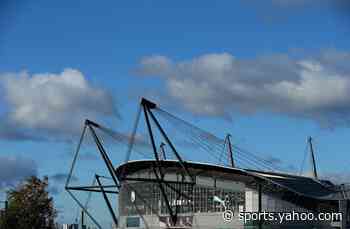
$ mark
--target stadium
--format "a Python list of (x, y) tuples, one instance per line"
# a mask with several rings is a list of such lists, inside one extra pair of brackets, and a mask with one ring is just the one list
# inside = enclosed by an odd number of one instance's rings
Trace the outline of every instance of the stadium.
[[(199, 129), (186, 122), (179, 119), (162, 110), (155, 104), (143, 98), (131, 137), (127, 137), (128, 143), (126, 160), (121, 163), (113, 162), (96, 130), (101, 130), (108, 133), (120, 142), (125, 141), (126, 137), (111, 130), (91, 121), (87, 120), (67, 181), (66, 190), (98, 227), (102, 228), (89, 211), (73, 194), (73, 190), (101, 193), (116, 228), (125, 229), (147, 228), (152, 229), (158, 228), (239, 229), (285, 228), (290, 229), (316, 228), (320, 229), (333, 228), (346, 229), (350, 224), (350, 188), (345, 185), (336, 185), (329, 181), (318, 178), (317, 169), (311, 138), (309, 138), (312, 172), (311, 176), (302, 176), (273, 170), (266, 160), (248, 154), (243, 157), (243, 150), (232, 145), (228, 134), (224, 141), (219, 140), (214, 136)], [(99, 174), (94, 175), (97, 185), (90, 186), (71, 186), (70, 181), (79, 152), (80, 146), (86, 130), (90, 131), (99, 153), (114, 185), (104, 185)], [(202, 155), (203, 160), (207, 162), (184, 159), (181, 148), (181, 144), (174, 144), (174, 139), (169, 137), (166, 130), (159, 120), (162, 115), (173, 121), (176, 131), (184, 127), (184, 134), (191, 134), (186, 139), (196, 140), (197, 145), (182, 144), (182, 148), (193, 147), (191, 149), (199, 152), (201, 147), (212, 153), (217, 149), (223, 149), (217, 145), (224, 143), (226, 148), (227, 163), (223, 165), (218, 163), (211, 163)], [(277, 216), (282, 213), (292, 213), (319, 215), (319, 213), (339, 213), (337, 218), (323, 218), (283, 220), (278, 220)], [(141, 142), (141, 138), (136, 135), (137, 125), (143, 111), (149, 143)], [(259, 214), (266, 212), (274, 216), (269, 220), (261, 218), (242, 219), (242, 214), (251, 213)], [(138, 151), (142, 151), (142, 156), (148, 149), (152, 157), (133, 160), (131, 154)], [(117, 195), (117, 209), (113, 208), (107, 194)], [(237, 166), (238, 161), (254, 164), (256, 169), (247, 166)], [(264, 170), (255, 165), (263, 165)], [(138, 145), (143, 147), (137, 149)]]
[[(176, 226), (178, 228), (247, 228), (247, 224), (237, 218), (239, 212), (335, 212), (341, 212), (348, 215), (345, 209), (341, 209), (344, 197), (337, 187), (326, 181), (319, 181), (312, 178), (275, 173), (224, 167), (215, 165), (192, 162), (186, 162), (186, 166), (195, 177), (195, 187), (183, 182), (184, 178), (179, 175), (182, 168), (177, 161), (161, 161), (161, 166), (166, 168), (164, 182), (170, 182), (173, 188), (167, 187), (165, 191), (171, 208), (177, 209), (178, 215)], [(155, 178), (151, 169), (156, 161), (132, 161), (117, 168), (117, 174), (124, 173), (119, 197), (119, 211), (120, 215), (119, 222), (120, 228), (136, 227), (141, 228), (171, 228), (171, 218), (164, 199), (159, 188), (151, 181)], [(315, 222), (294, 221), (285, 223), (283, 227), (279, 224), (271, 224), (269, 228), (341, 228), (340, 222), (327, 221)], [(224, 208), (220, 201), (216, 202), (215, 198), (228, 201), (234, 214), (232, 221), (228, 222), (223, 219), (222, 215)], [(259, 222), (255, 222), (255, 228), (259, 227)], [(138, 193), (132, 199), (133, 193)]]

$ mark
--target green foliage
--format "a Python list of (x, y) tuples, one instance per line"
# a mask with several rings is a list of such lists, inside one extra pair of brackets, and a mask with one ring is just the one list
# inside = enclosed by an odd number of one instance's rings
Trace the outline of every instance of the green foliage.
[(51, 229), (55, 228), (54, 224), (54, 220), (57, 213), (53, 205), (53, 199), (49, 195), (47, 190), (48, 186), (48, 178), (46, 177), (42, 180), (34, 176), (29, 178), (23, 183), (16, 188), (8, 192), (8, 209), (7, 213), (0, 222), (0, 228), (33, 229)]

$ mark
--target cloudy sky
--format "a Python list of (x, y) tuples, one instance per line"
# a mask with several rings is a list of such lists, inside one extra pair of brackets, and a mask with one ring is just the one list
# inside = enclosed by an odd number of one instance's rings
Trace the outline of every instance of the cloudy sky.
[[(307, 135), (315, 138), (316, 155), (320, 172), (324, 177), (341, 178), (343, 182), (350, 182), (348, 147), (348, 137), (350, 133), (350, 34), (350, 5), (344, 0), (328, 1), (295, 0), (205, 1), (107, 1), (100, 3), (89, 1), (62, 1), (52, 2), (39, 0), (34, 3), (19, 0), (0, 2), (0, 189), (2, 193), (30, 175), (49, 176), (52, 184), (51, 191), (60, 209), (60, 222), (71, 222), (74, 217), (69, 212), (73, 208), (63, 187), (84, 120), (88, 118), (124, 132), (130, 131), (140, 96), (144, 96), (154, 100), (167, 110), (221, 137), (228, 133), (232, 134), (234, 142), (246, 149), (256, 152), (276, 163), (298, 170), (303, 160)], [(90, 155), (84, 158), (93, 166), (96, 158)]]

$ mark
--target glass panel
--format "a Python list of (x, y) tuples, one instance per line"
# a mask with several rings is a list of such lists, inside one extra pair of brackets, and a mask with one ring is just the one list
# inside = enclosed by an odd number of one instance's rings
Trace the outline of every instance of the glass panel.
[(128, 217), (126, 221), (126, 226), (129, 227), (139, 227), (140, 225), (140, 218), (138, 217)]

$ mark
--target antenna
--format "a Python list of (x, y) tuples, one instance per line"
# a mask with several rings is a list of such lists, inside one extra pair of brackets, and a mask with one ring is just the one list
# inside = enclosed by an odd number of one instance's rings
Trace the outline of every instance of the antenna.
[(166, 160), (166, 156), (164, 146), (165, 148), (165, 144), (163, 141), (160, 145), (160, 147), (159, 158), (163, 160)]
[(235, 165), (233, 157), (232, 147), (231, 140), (230, 141), (231, 135), (229, 134), (227, 134), (225, 140), (227, 142), (228, 146), (228, 154), (230, 162), (231, 167), (234, 168), (235, 168)]
[(314, 152), (312, 141), (312, 137), (311, 136), (308, 138), (309, 148), (310, 146), (311, 159), (312, 166), (313, 172), (312, 170), (313, 174), (313, 177), (316, 179), (318, 179), (316, 164)]

